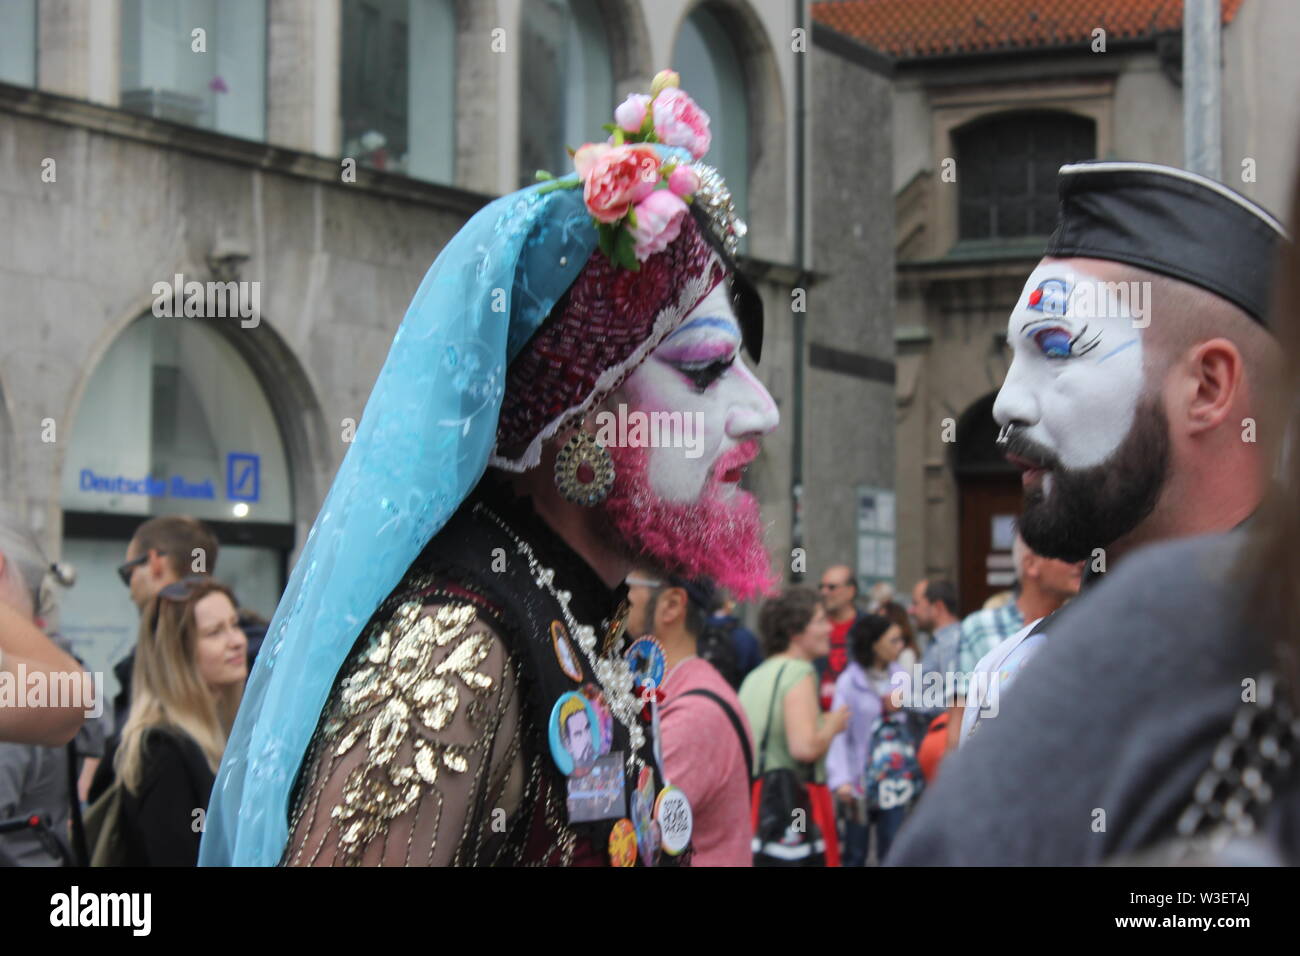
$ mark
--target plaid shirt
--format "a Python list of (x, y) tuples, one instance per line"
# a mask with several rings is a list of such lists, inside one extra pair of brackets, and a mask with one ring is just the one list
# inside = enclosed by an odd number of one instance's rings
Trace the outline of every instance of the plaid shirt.
[[(977, 663), (1000, 643), (1022, 629), (1025, 623), (1023, 616), (1014, 600), (999, 608), (974, 612), (961, 621), (957, 652), (956, 669), (959, 673), (968, 674), (974, 671)], [(959, 681), (958, 692), (964, 696), (965, 682)]]

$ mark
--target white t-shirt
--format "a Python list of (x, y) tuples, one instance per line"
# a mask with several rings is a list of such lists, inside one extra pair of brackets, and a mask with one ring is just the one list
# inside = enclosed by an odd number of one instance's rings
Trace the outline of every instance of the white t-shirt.
[(959, 746), (965, 745), (980, 720), (995, 717), (1000, 705), (1001, 696), (1040, 647), (1046, 636), (1045, 630), (1030, 636), (1041, 618), (1025, 625), (1022, 629), (1000, 643), (977, 663), (968, 684), (965, 708), (963, 714)]

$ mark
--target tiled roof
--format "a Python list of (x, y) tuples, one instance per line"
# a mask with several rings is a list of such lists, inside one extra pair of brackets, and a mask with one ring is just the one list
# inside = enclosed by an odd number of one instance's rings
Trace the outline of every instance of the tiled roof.
[[(1145, 38), (1182, 29), (1183, 0), (830, 0), (811, 4), (814, 20), (871, 48), (898, 59), (999, 50), (1016, 51), (1090, 44), (1094, 28), (1105, 28), (1108, 42)], [(1220, 0), (1224, 24), (1230, 23), (1246, 0)]]

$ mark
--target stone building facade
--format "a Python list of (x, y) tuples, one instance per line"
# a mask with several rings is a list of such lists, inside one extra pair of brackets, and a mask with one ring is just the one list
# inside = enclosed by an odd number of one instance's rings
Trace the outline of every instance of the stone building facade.
[[(750, 0), (177, 0), (18, 0), (5, 4), (0, 59), (0, 476), (4, 503), (38, 531), (49, 554), (77, 564), (80, 581), (64, 595), (60, 625), (94, 669), (106, 671), (134, 640), (135, 613), (114, 573), (134, 526), (154, 513), (193, 512), (213, 524), (223, 542), (217, 570), (253, 609), (268, 617), (341, 459), (410, 297), (443, 244), (482, 204), (531, 178), (527, 141), (547, 129), (588, 129), (587, 115), (606, 117), (627, 92), (646, 88), (656, 70), (671, 63), (703, 104), (716, 99), (714, 129), (734, 131), (723, 172), (742, 181), (750, 232), (744, 263), (757, 278), (769, 320), (760, 376), (780, 404), (783, 422), (747, 479), (763, 505), (773, 557), (794, 577), (791, 551), (802, 546), (810, 573), (859, 552), (856, 488), (893, 492), (893, 263), (889, 76), (879, 59), (812, 28), (806, 2)], [(174, 283), (242, 282), (259, 297), (256, 322), (233, 308), (225, 316), (158, 318), (152, 307)], [(875, 575), (894, 560), (876, 532), (866, 568)], [(852, 102), (865, 111), (850, 123), (824, 104)]]
[[(906, 586), (922, 577), (947, 577), (958, 583), (965, 612), (1011, 583), (1010, 527), (1021, 501), (1019, 476), (996, 452), (992, 404), (1010, 363), (1005, 338), (1006, 319), (1043, 248), (1055, 214), (1055, 171), (1063, 162), (1101, 158), (1183, 165), (1182, 5), (1148, 0), (1044, 0), (1027, 13), (1018, 5), (988, 5), (975, 0), (916, 0), (907, 5), (840, 2), (814, 3), (814, 17), (892, 60), (896, 282), (898, 577)], [(1300, 64), (1291, 53), (1300, 41), (1300, 7), (1284, 0), (1222, 0), (1222, 181), (1284, 216), (1295, 177), (1300, 111)]]

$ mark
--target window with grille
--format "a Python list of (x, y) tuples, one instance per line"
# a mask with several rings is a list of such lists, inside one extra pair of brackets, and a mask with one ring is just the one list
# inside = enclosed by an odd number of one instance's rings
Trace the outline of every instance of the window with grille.
[(959, 193), (958, 235), (960, 240), (986, 240), (1049, 235), (1057, 216), (1057, 171), (1062, 164), (1095, 158), (1096, 146), (1095, 122), (1085, 118), (1061, 112), (1028, 112), (1002, 115), (968, 125), (954, 133)]

